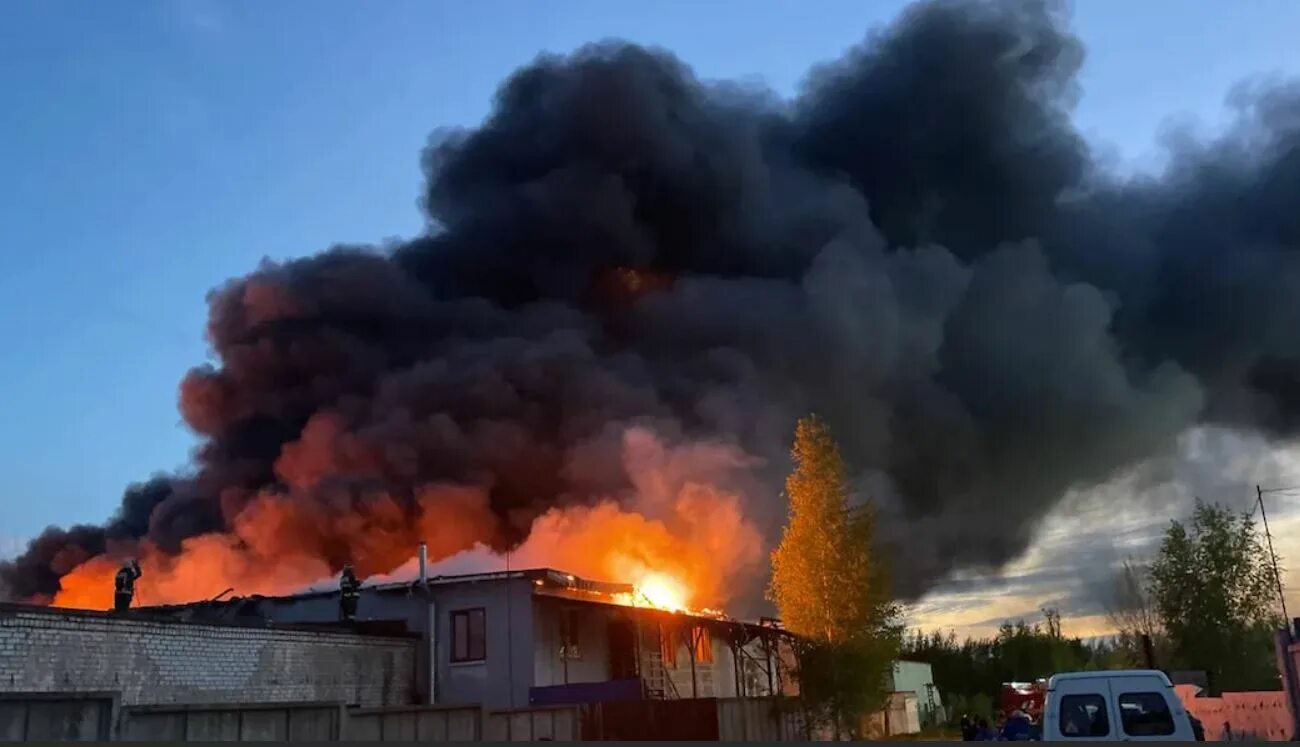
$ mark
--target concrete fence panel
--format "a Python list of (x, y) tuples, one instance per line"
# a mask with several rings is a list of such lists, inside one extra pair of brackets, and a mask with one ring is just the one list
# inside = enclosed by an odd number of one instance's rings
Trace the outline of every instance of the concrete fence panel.
[(344, 717), (343, 707), (338, 703), (304, 703), (138, 706), (122, 708), (120, 738), (125, 741), (331, 741), (340, 739)]
[(805, 737), (804, 725), (796, 703), (786, 698), (730, 698), (717, 700), (718, 735), (719, 741), (803, 741)]
[(476, 741), (482, 738), (483, 711), (477, 707), (412, 706), (354, 709), (348, 711), (344, 733), (347, 740), (360, 741), (419, 741), (423, 742), (462, 741)]
[(0, 695), (0, 741), (104, 741), (111, 739), (116, 706), (115, 694), (97, 693), (81, 694), (7, 693)]
[(489, 741), (578, 741), (582, 738), (578, 706), (551, 706), (489, 712), (486, 719), (485, 738)]

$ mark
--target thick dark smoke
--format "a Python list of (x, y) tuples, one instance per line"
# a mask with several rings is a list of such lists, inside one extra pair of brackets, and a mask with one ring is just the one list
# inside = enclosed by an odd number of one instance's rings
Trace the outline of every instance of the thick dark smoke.
[(390, 570), (402, 557), (366, 554), (327, 526), (437, 522), (461, 504), (421, 501), (430, 485), (486, 488), (497, 527), (481, 539), (503, 548), (522, 539), (532, 518), (547, 509), (625, 490), (629, 480), (616, 459), (594, 458), (623, 424), (644, 423), (672, 439), (730, 438), (767, 462), (755, 474), (768, 489), (748, 495), (753, 515), (770, 531), (783, 516), (778, 486), (795, 417), (816, 410), (828, 418), (897, 543), (899, 584), (907, 595), (923, 592), (956, 567), (999, 566), (1017, 556), (1061, 493), (1168, 450), (1178, 434), (1199, 423), (1227, 423), (1286, 440), (1300, 425), (1300, 89), (1277, 86), (1240, 92), (1238, 123), (1218, 141), (1181, 143), (1161, 177), (1124, 180), (1101, 167), (1069, 120), (1084, 52), (1054, 5), (1038, 3), (927, 2), (814, 75), (798, 99), (784, 102), (764, 91), (700, 82), (669, 52), (606, 43), (536, 60), (504, 82), (490, 117), (475, 129), (437, 135), (426, 153), (428, 234), (396, 247), (339, 247), (305, 259), (264, 266), (212, 293), (209, 338), (220, 365), (192, 370), (181, 386), (181, 413), (204, 440), (192, 474), (158, 480), (127, 492), (119, 517), (104, 528), (51, 529), (0, 574), (16, 597), (50, 595), (71, 563), (140, 537), (174, 551), (183, 538), (225, 528), (255, 496), (272, 494), (318, 520), (306, 539), (334, 567), (351, 558), (369, 572)]

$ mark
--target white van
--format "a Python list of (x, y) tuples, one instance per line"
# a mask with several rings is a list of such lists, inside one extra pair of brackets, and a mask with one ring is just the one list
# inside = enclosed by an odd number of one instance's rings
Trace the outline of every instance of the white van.
[(1049, 679), (1042, 721), (1042, 740), (1049, 741), (1195, 741), (1192, 722), (1166, 674), (1152, 670), (1122, 670), (1057, 674)]

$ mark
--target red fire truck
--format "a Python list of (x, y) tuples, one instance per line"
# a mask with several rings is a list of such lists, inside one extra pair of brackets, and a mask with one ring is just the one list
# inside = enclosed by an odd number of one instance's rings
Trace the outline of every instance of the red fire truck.
[(1044, 678), (1030, 682), (1013, 682), (1003, 683), (999, 701), (999, 710), (1004, 717), (1009, 717), (1017, 710), (1024, 712), (1036, 724), (1041, 722), (1047, 686), (1047, 682)]

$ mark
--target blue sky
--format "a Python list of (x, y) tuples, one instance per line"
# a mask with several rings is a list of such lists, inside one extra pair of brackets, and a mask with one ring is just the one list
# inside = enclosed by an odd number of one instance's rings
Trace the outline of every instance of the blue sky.
[[(202, 336), (206, 291), (261, 260), (311, 253), (337, 242), (368, 242), (420, 231), (418, 150), (437, 126), (473, 124), (485, 114), (498, 81), (541, 51), (567, 51), (586, 41), (616, 36), (671, 48), (705, 77), (758, 79), (789, 95), (812, 64), (832, 58), (903, 7), (894, 0), (794, 2), (501, 2), (200, 2), (191, 0), (121, 3), (14, 0), (0, 10), (0, 156), (5, 178), (0, 189), (0, 390), (5, 393), (0, 429), (0, 538), (30, 536), (46, 524), (102, 520), (114, 507), (125, 483), (185, 464), (192, 441), (175, 411), (176, 387), (185, 369), (207, 358)], [(1258, 74), (1300, 74), (1300, 2), (1279, 0), (1236, 3), (1088, 0), (1075, 9), (1075, 25), (1089, 48), (1077, 121), (1084, 132), (1138, 168), (1152, 167), (1159, 134), (1170, 116), (1199, 120), (1209, 129), (1222, 120), (1225, 96), (1236, 81)]]

